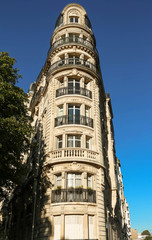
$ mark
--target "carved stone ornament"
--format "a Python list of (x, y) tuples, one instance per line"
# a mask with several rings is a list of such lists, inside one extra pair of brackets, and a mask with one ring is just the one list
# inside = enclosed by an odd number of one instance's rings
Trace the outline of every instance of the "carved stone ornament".
[(76, 163), (78, 162), (73, 162), (73, 163), (68, 165), (68, 167), (66, 167), (66, 171), (81, 171), (81, 173), (84, 169), (85, 168), (81, 166), (83, 165)]
[(79, 12), (76, 10), (72, 10), (69, 12), (69, 16), (79, 16)]

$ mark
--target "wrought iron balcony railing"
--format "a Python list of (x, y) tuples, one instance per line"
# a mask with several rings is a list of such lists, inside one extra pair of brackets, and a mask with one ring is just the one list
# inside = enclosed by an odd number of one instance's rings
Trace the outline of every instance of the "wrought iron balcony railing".
[(58, 68), (60, 68), (66, 66), (72, 66), (70, 65), (80, 66), (85, 67), (83, 68), (88, 69), (94, 72), (95, 73), (97, 73), (98, 72), (96, 66), (88, 61), (80, 58), (64, 58), (66, 59), (62, 59), (52, 64), (49, 69), (48, 74), (48, 75), (53, 71)]
[(78, 124), (88, 126), (92, 128), (93, 128), (93, 119), (85, 116), (79, 115), (65, 115), (63, 116), (62, 116), (55, 118), (55, 127), (63, 125), (74, 124)]
[(89, 202), (96, 203), (96, 191), (91, 189), (75, 188), (70, 188), (66, 189), (60, 189), (52, 190), (52, 203), (67, 202)]
[(87, 97), (92, 98), (92, 92), (89, 90), (85, 88), (80, 88), (82, 87), (78, 88), (74, 88), (62, 87), (64, 88), (60, 88), (56, 90), (56, 97), (57, 97), (70, 94), (75, 94), (82, 95)]
[(58, 47), (66, 44), (72, 43), (82, 45), (89, 48), (93, 50), (97, 53), (97, 51), (94, 44), (93, 45), (90, 41), (86, 40), (83, 40), (85, 39), (75, 36), (70, 36), (72, 37), (68, 37), (62, 38), (53, 43), (53, 44), (49, 50), (48, 53), (49, 54)]

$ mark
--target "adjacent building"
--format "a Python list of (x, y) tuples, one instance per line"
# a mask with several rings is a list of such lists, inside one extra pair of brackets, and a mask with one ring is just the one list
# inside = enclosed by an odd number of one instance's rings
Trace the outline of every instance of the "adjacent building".
[(114, 133), (112, 120), (113, 116), (110, 95), (105, 93), (99, 62), (99, 56), (96, 47), (96, 41), (92, 29), (90, 21), (84, 8), (78, 4), (73, 3), (67, 5), (59, 16), (57, 20), (50, 44), (50, 48), (47, 54), (46, 62), (39, 75), (36, 82), (32, 83), (28, 92), (29, 98), (29, 112), (33, 118), (32, 124), (35, 129), (35, 133), (32, 137), (29, 155), (25, 157), (27, 164), (29, 173), (23, 185), (15, 190), (8, 204), (8, 211), (5, 221), (5, 235), (6, 239), (32, 239), (36, 240), (45, 239), (55, 240), (62, 239), (92, 239), (105, 240), (130, 239), (130, 222), (129, 209), (124, 196), (122, 176), (120, 168), (120, 162), (116, 156), (115, 150)]

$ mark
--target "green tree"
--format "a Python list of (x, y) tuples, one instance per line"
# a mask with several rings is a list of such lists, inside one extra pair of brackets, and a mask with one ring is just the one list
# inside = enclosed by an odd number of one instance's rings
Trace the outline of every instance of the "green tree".
[(146, 235), (150, 236), (151, 235), (149, 231), (148, 230), (144, 230), (141, 234), (142, 235)]
[(23, 90), (15, 85), (22, 76), (18, 73), (19, 69), (13, 67), (16, 61), (13, 57), (12, 59), (7, 52), (1, 52), (0, 55), (0, 198), (4, 197), (8, 190), (17, 185), (20, 181), (22, 177), (25, 172), (25, 165), (23, 162), (23, 154), (28, 150), (31, 131), (30, 119), (28, 115), (27, 106), (26, 108), (27, 101), (27, 97)]
[(147, 240), (152, 240), (152, 236), (148, 236), (144, 239)]

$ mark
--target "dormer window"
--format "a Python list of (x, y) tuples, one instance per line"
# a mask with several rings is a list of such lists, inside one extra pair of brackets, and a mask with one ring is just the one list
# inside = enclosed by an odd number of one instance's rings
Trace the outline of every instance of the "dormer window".
[(79, 22), (79, 18), (77, 17), (72, 16), (71, 18), (70, 16), (70, 23), (78, 23)]

